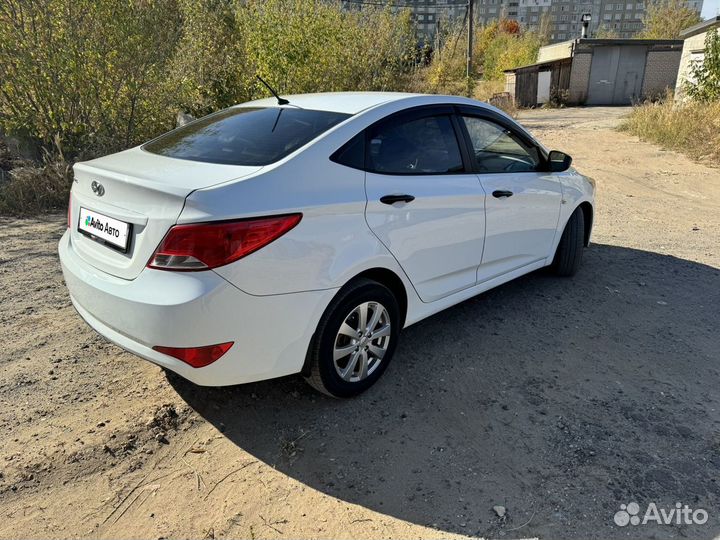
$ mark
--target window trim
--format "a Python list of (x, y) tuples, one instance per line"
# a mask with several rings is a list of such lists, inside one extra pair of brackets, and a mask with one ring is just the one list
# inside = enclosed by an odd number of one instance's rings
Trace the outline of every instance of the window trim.
[[(492, 110), (468, 105), (446, 104), (431, 104), (418, 106), (395, 112), (371, 124), (348, 139), (336, 150), (332, 153), (329, 159), (335, 163), (353, 169), (385, 176), (441, 176), (475, 174), (523, 174), (517, 172), (509, 171), (491, 172), (481, 171), (474, 156), (472, 141), (462, 118), (464, 116), (476, 117), (495, 124), (509, 131), (527, 146), (537, 149), (541, 162), (537, 170), (532, 172), (542, 173), (550, 171), (547, 152), (520, 126)], [(463, 171), (440, 173), (389, 173), (372, 170), (368, 164), (369, 139), (371, 130), (385, 123), (393, 121), (410, 121), (429, 116), (446, 116), (450, 116), (463, 163)], [(338, 161), (338, 157), (343, 151), (361, 133), (364, 137), (364, 159), (362, 168), (355, 167)]]
[(549, 172), (549, 166), (548, 155), (541, 146), (536, 143), (529, 134), (522, 130), (502, 116), (493, 111), (476, 107), (460, 105), (455, 107), (458, 123), (463, 134), (464, 143), (470, 159), (472, 170), (475, 174), (483, 175), (496, 174), (524, 174), (516, 171), (502, 171), (490, 172), (481, 170), (474, 154), (474, 149), (469, 132), (462, 118), (463, 116), (474, 117), (489, 122), (509, 131), (518, 139), (527, 146), (536, 149), (540, 159), (540, 163), (535, 171), (524, 171), (527, 172), (536, 173)]
[[(330, 160), (341, 165), (368, 173), (386, 176), (443, 176), (469, 174), (474, 174), (470, 153), (467, 148), (461, 126), (454, 107), (450, 104), (433, 104), (418, 106), (398, 111), (374, 122), (351, 137), (330, 155)], [(372, 169), (369, 164), (370, 133), (384, 124), (394, 122), (409, 122), (430, 116), (448, 116), (454, 132), (457, 146), (462, 160), (463, 170), (441, 173), (426, 173), (420, 172), (398, 173), (389, 173)], [(347, 146), (361, 133), (364, 137), (364, 157), (362, 170), (337, 160), (339, 156)]]

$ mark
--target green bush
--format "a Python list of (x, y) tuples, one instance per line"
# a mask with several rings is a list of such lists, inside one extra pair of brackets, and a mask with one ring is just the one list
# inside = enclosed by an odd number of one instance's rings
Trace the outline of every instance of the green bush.
[(46, 157), (42, 164), (15, 166), (0, 188), (0, 212), (37, 211), (42, 205), (52, 209), (65, 200), (69, 184), (66, 164), (134, 146), (174, 127), (177, 112), (184, 111), (197, 116), (269, 94), (256, 78), (257, 73), (270, 82), (281, 94), (348, 90), (411, 90), (473, 95), (488, 89), (475, 83), (481, 74), (487, 83), (502, 80), (502, 70), (534, 61), (541, 40), (537, 34), (521, 31), (519, 25), (506, 22), (477, 30), (474, 60), (477, 70), (470, 79), (465, 76), (465, 35), (460, 25), (451, 26), (429, 67), (416, 68), (421, 55), (410, 11), (366, 4), (360, 9), (344, 9), (338, 0), (54, 0), (3, 0), (0, 4), (0, 132), (17, 139)]
[(310, 0), (13, 0), (0, 1), (0, 132), (23, 140), (45, 156), (43, 164), (25, 164), (1, 175), (6, 179), (0, 188), (0, 211), (16, 213), (65, 203), (69, 183), (64, 173), (65, 161), (87, 159), (136, 145), (174, 127), (176, 113), (183, 110), (197, 116), (269, 94), (256, 78), (258, 73), (283, 93), (353, 90), (400, 90), (406, 88), (415, 56), (416, 36), (409, 12), (365, 6), (360, 10), (344, 10), (338, 1)]
[(518, 34), (512, 34), (497, 30), (493, 30), (490, 35), (490, 39), (486, 40), (486, 46), (480, 52), (480, 60), (483, 65), (483, 77), (487, 80), (504, 80), (504, 71), (509, 69), (535, 63), (539, 50), (543, 42), (541, 36), (533, 32), (526, 32)]
[[(401, 88), (415, 44), (415, 36), (408, 11), (395, 15), (388, 9), (342, 10), (339, 4), (322, 0), (250, 0), (244, 9), (237, 10), (237, 25), (241, 30), (245, 40), (245, 59), (251, 70), (274, 84), (281, 93), (290, 93), (353, 90), (393, 90)], [(266, 93), (260, 83), (255, 83), (255, 93)]]
[(254, 76), (259, 73), (284, 93), (344, 90), (391, 90), (403, 88), (413, 58), (416, 38), (409, 13), (383, 9), (343, 10), (339, 2), (320, 0), (10, 0), (0, 2), (0, 131), (34, 141), (51, 152), (57, 136), (66, 155), (73, 159), (90, 157), (135, 145), (173, 127), (176, 112), (181, 110), (200, 115), (267, 94)]
[(708, 102), (720, 100), (720, 34), (716, 28), (707, 33), (705, 41), (705, 50), (703, 62), (695, 62), (690, 66), (691, 74), (691, 80), (685, 82), (685, 90), (691, 99)]
[(168, 78), (175, 91), (173, 102), (175, 108), (199, 117), (209, 113), (251, 99), (254, 82), (244, 51), (244, 35), (236, 20), (236, 6), (234, 0), (180, 0), (181, 27), (179, 41), (168, 70)]
[(169, 107), (166, 67), (174, 51), (178, 36), (179, 15), (175, 0), (5, 0), (0, 5), (0, 128), (9, 134), (32, 139), (48, 150), (53, 150), (53, 141), (57, 136), (69, 156), (89, 156), (130, 146), (172, 126)]
[[(522, 30), (518, 25), (509, 24), (515, 21), (500, 20), (480, 27), (475, 31), (473, 38), (473, 80), (480, 78), (486, 82), (504, 80), (504, 70), (530, 64), (536, 61), (539, 49), (545, 41), (540, 33)], [(441, 47), (435, 54), (429, 67), (418, 72), (418, 76), (423, 83), (415, 84), (419, 90), (435, 93), (441, 93), (473, 95), (474, 84), (469, 85), (466, 76), (466, 62), (467, 40), (466, 29), (461, 25), (452, 26), (441, 41)]]

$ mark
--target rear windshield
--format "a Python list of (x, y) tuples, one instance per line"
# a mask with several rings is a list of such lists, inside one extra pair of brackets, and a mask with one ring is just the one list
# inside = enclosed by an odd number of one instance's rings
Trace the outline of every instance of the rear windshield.
[(270, 164), (283, 158), (350, 116), (342, 113), (290, 108), (230, 108), (211, 115), (174, 130), (144, 145), (144, 149), (153, 153), (175, 158), (222, 164), (257, 166)]

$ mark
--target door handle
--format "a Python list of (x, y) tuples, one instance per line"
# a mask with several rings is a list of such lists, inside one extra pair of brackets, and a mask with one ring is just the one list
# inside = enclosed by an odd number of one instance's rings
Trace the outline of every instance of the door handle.
[(493, 197), (498, 198), (507, 198), (512, 196), (514, 192), (507, 190), (497, 190), (492, 193)]
[(397, 202), (404, 202), (408, 203), (413, 201), (415, 198), (414, 196), (407, 194), (400, 194), (396, 195), (386, 195), (380, 198), (380, 203), (391, 205)]

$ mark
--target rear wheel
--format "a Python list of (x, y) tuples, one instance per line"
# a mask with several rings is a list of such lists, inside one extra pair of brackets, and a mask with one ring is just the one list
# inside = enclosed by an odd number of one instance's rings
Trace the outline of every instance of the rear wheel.
[(551, 269), (556, 275), (567, 277), (575, 275), (580, 267), (584, 246), (585, 226), (583, 210), (581, 208), (577, 208), (569, 219), (557, 248)]
[(310, 372), (306, 379), (315, 389), (334, 397), (349, 397), (359, 394), (374, 384), (380, 377), (394, 354), (400, 329), (400, 317), (398, 303), (391, 291), (379, 283), (368, 279), (359, 279), (344, 288), (327, 308), (319, 324), (309, 351), (308, 363)]

